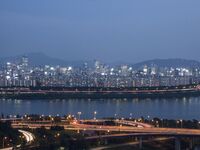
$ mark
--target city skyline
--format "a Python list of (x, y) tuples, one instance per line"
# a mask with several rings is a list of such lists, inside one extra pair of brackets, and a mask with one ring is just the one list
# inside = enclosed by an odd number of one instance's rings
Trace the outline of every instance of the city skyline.
[(189, 67), (183, 65), (182, 67), (164, 66), (159, 66), (156, 64), (147, 64), (143, 63), (137, 68), (131, 65), (123, 64), (112, 66), (97, 60), (90, 64), (90, 66), (87, 62), (83, 62), (80, 66), (68, 65), (63, 66), (47, 64), (43, 65), (34, 66), (30, 66), (30, 62), (28, 57), (23, 56), (10, 62), (4, 62), (0, 67), (0, 86), (27, 86), (25, 87), (34, 86), (48, 86), (81, 87), (147, 87), (170, 86), (186, 85), (195, 84), (199, 84), (200, 80), (200, 68), (197, 64), (196, 66), (192, 65)]

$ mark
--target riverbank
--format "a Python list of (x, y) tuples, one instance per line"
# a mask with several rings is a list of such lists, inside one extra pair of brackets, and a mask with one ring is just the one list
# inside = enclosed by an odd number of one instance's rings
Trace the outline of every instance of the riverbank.
[(185, 86), (161, 87), (129, 87), (119, 88), (91, 87), (1, 87), (0, 90), (0, 98), (11, 99), (56, 99), (75, 98), (82, 99), (80, 98), (87, 99), (87, 98), (94, 99), (99, 99), (104, 98), (102, 99), (119, 98), (138, 98), (142, 99), (147, 98), (175, 98), (200, 96), (200, 91), (197, 85), (187, 85)]

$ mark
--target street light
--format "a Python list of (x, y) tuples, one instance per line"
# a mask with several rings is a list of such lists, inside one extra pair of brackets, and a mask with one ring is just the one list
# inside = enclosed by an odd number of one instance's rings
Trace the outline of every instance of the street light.
[(60, 133), (57, 133), (57, 137), (61, 136), (60, 135)]
[(130, 113), (130, 118), (128, 119), (132, 119), (132, 113)]
[(176, 126), (178, 127), (179, 121), (177, 119), (177, 121), (176, 124), (177, 122)]
[(94, 111), (94, 120), (96, 120), (96, 117), (97, 111)]
[(78, 118), (80, 122), (80, 117), (82, 113), (80, 112), (77, 113), (79, 118)]
[(159, 127), (159, 123), (160, 122), (156, 121), (156, 127)]
[(150, 122), (150, 119), (149, 121), (150, 117), (148, 114), (147, 118), (147, 122), (151, 123)]
[(117, 114), (113, 115), (116, 117), (114, 118), (117, 118)]
[(180, 120), (181, 124), (181, 129), (183, 124), (183, 122), (182, 124), (183, 120)]
[(3, 144), (2, 142), (3, 149), (5, 146), (5, 141), (7, 138), (8, 137), (3, 137)]

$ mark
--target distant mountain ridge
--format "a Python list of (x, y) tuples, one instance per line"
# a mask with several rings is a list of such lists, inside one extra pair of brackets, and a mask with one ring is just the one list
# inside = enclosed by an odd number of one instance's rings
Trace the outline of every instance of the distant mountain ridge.
[[(39, 53), (30, 53), (16, 56), (0, 58), (0, 64), (2, 64), (7, 62), (11, 62), (15, 61), (20, 60), (21, 57), (24, 56), (28, 57), (31, 66), (39, 66), (50, 65), (57, 66), (55, 65), (64, 66), (70, 66), (68, 65), (77, 66), (82, 66), (85, 61), (68, 61), (56, 58), (50, 57), (42, 53), (38, 52)], [(173, 58), (169, 59), (155, 59), (144, 61), (138, 63), (132, 64), (134, 63), (125, 63), (123, 64), (128, 64), (132, 66), (133, 68), (138, 69), (139, 69), (146, 65), (149, 66), (166, 67), (170, 68), (169, 67), (177, 68), (176, 67), (196, 68), (200, 68), (200, 62), (195, 60), (191, 60), (178, 58)], [(110, 65), (115, 66), (124, 65), (122, 64), (116, 63), (112, 63)], [(94, 61), (87, 61), (89, 66), (93, 65)]]
[(190, 60), (178, 58), (173, 58), (169, 59), (157, 59), (149, 60), (134, 64), (133, 67), (135, 68), (139, 68), (145, 65), (149, 66), (153, 66), (154, 64), (154, 66), (163, 67), (169, 67), (167, 68), (171, 67), (175, 68), (177, 67), (196, 68), (200, 68), (200, 62), (195, 60)]
[(48, 56), (43, 53), (38, 52), (36, 53), (32, 53), (24, 54), (16, 56), (10, 57), (0, 58), (0, 62), (1, 64), (7, 62), (19, 61), (21, 57), (25, 56), (28, 57), (30, 65), (33, 66), (38, 66), (51, 65), (55, 66), (57, 65), (61, 66), (72, 65), (76, 66), (84, 63), (82, 62), (84, 61), (66, 61), (61, 59), (55, 58)]

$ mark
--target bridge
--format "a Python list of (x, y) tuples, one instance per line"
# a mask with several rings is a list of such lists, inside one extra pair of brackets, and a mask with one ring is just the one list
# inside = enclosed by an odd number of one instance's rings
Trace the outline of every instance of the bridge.
[[(87, 124), (83, 124), (88, 121), (96, 122), (96, 123), (105, 121), (107, 120), (82, 120), (80, 121), (75, 121), (68, 125), (69, 124), (59, 123), (55, 124), (49, 121), (50, 122), (46, 121), (37, 122), (31, 121), (27, 122), (21, 121), (13, 121), (12, 126), (15, 128), (37, 128), (44, 127), (48, 129), (52, 127), (53, 126), (60, 126), (64, 127), (65, 130), (73, 130), (78, 132), (83, 131), (102, 131), (107, 132), (108, 135), (94, 136), (84, 138), (89, 141), (93, 141), (101, 139), (105, 140), (114, 139), (112, 138), (118, 139), (123, 138), (134, 137), (139, 139), (139, 147), (142, 148), (143, 139), (145, 138), (152, 137), (163, 137), (172, 138), (172, 136), (175, 140), (175, 150), (180, 150), (181, 146), (181, 144), (180, 139), (186, 137), (191, 139), (190, 142), (190, 146), (192, 149), (193, 143), (193, 139), (197, 137), (200, 138), (200, 130), (196, 129), (171, 128), (158, 128), (144, 123), (131, 121), (122, 120), (118, 121), (114, 121), (119, 124), (124, 124), (119, 126), (113, 125), (109, 125), (111, 126), (105, 125)], [(111, 134), (111, 132), (116, 132), (119, 134)], [(129, 126), (125, 126), (125, 124), (127, 125)], [(124, 132), (126, 133), (121, 133)]]

